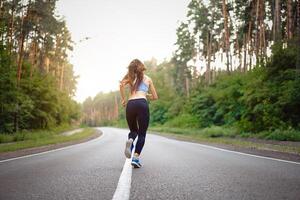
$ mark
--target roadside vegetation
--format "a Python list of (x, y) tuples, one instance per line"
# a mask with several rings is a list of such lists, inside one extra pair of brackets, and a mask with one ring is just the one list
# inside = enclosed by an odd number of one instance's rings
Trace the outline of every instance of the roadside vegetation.
[(73, 49), (74, 42), (63, 18), (57, 14), (55, 10), (57, 1), (47, 1), (35, 0), (31, 1), (11, 0), (0, 1), (0, 152), (10, 151), (27, 148), (60, 143), (73, 140), (78, 140), (90, 136), (93, 131), (88, 129), (70, 136), (63, 136), (59, 133), (78, 127), (81, 111), (80, 104), (73, 100), (76, 88), (77, 76), (74, 75), (73, 67), (69, 60), (69, 54)]
[(0, 134), (0, 152), (4, 152), (13, 151), (30, 148), (34, 147), (38, 147), (47, 145), (58, 144), (72, 141), (73, 142), (88, 138), (95, 134), (95, 129), (89, 128), (85, 128), (81, 131), (69, 136), (62, 135), (62, 131), (65, 130), (70, 130), (70, 127), (61, 127), (51, 130), (38, 130), (30, 132), (25, 131), (13, 134)]
[(71, 35), (66, 26), (64, 19), (56, 14), (55, 9), (56, 1), (43, 1), (39, 0), (33, 1), (8, 0), (4, 1), (0, 1), (0, 133), (16, 133), (23, 130), (31, 130), (52, 128), (66, 123), (71, 124), (80, 118), (80, 105), (72, 99), (74, 95), (76, 87), (76, 76), (74, 75), (73, 66), (69, 63), (68, 54), (73, 48), (74, 43), (71, 39)]

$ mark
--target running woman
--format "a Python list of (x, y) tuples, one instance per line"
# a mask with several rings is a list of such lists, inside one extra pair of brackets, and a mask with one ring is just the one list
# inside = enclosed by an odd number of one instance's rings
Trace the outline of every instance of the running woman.
[[(128, 72), (120, 82), (120, 89), (122, 105), (125, 107), (126, 105), (126, 118), (130, 131), (128, 135), (128, 139), (125, 146), (125, 155), (127, 158), (131, 158), (133, 146), (133, 143), (136, 137), (138, 137), (136, 145), (134, 154), (131, 163), (134, 168), (140, 168), (141, 166), (139, 159), (142, 150), (145, 142), (146, 133), (149, 123), (149, 109), (147, 99), (154, 100), (158, 99), (158, 97), (153, 83), (150, 77), (144, 74), (144, 72), (146, 69), (143, 63), (139, 59), (135, 59), (131, 61), (128, 67)], [(126, 103), (124, 88), (126, 85), (130, 85), (130, 95)], [(150, 94), (147, 92), (150, 88)]]

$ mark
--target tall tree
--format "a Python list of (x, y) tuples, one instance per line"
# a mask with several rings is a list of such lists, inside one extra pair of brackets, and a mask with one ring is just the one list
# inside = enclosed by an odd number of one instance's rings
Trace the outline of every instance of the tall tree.
[(297, 32), (296, 40), (298, 45), (297, 46), (298, 53), (297, 54), (297, 62), (296, 67), (299, 74), (300, 74), (300, 0), (298, 0), (297, 5), (297, 9), (296, 14), (297, 12), (297, 27), (296, 34)]
[(176, 78), (177, 79), (183, 84), (181, 85), (185, 85), (185, 94), (188, 95), (189, 93), (189, 82), (191, 78), (191, 72), (187, 65), (187, 62), (191, 60), (193, 58), (195, 50), (195, 41), (194, 36), (190, 33), (189, 28), (187, 23), (181, 23), (177, 30), (177, 40), (176, 44), (178, 48), (175, 52), (176, 65), (179, 73), (175, 74)]
[(293, 18), (292, 3), (293, 3), (292, 0), (287, 0), (287, 17), (286, 30), (287, 38), (288, 40), (292, 39), (293, 35), (292, 28), (293, 22)]
[(227, 72), (230, 72), (229, 63), (229, 53), (230, 49), (229, 42), (229, 37), (228, 20), (228, 12), (227, 7), (226, 0), (222, 0), (223, 15), (224, 21), (224, 30), (225, 42), (225, 46), (226, 60)]
[(282, 36), (281, 35), (281, 30), (282, 32), (281, 27), (281, 1), (279, 0), (275, 0), (274, 12), (273, 29), (273, 41), (276, 42), (281, 41)]

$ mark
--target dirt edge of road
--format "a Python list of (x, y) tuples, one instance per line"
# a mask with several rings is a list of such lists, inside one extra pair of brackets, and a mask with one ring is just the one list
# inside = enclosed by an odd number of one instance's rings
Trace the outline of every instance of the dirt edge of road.
[(6, 152), (0, 153), (0, 161), (3, 160), (19, 157), (28, 155), (33, 154), (39, 153), (56, 149), (62, 148), (64, 147), (73, 145), (86, 142), (93, 139), (100, 137), (102, 134), (101, 130), (97, 129), (94, 129), (94, 133), (90, 136), (86, 138), (79, 140), (75, 141), (71, 141), (57, 144), (53, 144), (44, 146), (30, 148), (14, 151), (10, 152)]

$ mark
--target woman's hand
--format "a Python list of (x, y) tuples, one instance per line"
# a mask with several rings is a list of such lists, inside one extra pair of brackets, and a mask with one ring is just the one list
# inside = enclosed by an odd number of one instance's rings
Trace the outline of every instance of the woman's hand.
[(121, 100), (122, 98), (121, 103), (124, 108), (126, 106), (125, 93), (124, 88), (126, 85), (127, 83), (128, 85), (128, 80), (126, 78), (127, 74), (123, 79), (124, 80), (120, 81), (120, 88)]
[(122, 106), (125, 107), (127, 102), (125, 101), (127, 100), (123, 99), (121, 101)]
[(147, 92), (146, 96), (148, 99), (153, 100), (153, 95), (148, 93)]
[(150, 79), (150, 86), (149, 84), (150, 87), (151, 95), (149, 95), (150, 100), (157, 100), (158, 98), (158, 96), (156, 90), (152, 81), (152, 79)]

